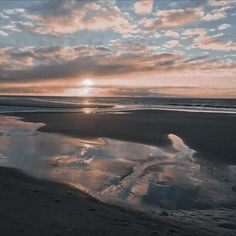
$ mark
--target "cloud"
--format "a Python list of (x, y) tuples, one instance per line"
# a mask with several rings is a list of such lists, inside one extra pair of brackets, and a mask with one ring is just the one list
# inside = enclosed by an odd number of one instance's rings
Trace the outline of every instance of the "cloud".
[(0, 12), (0, 19), (9, 19), (9, 16), (5, 15), (3, 12)]
[(13, 9), (7, 9), (3, 10), (4, 13), (8, 15), (14, 15), (20, 13), (24, 13), (26, 10), (22, 8), (17, 8)]
[(148, 54), (154, 53), (155, 51), (160, 49), (160, 46), (158, 45), (142, 45), (139, 43), (128, 43), (114, 42), (110, 45), (114, 48), (119, 50), (123, 52), (135, 53), (139, 53), (140, 55), (145, 53)]
[[(231, 41), (225, 42), (218, 39), (216, 38), (221, 36), (225, 35), (222, 33), (211, 36), (210, 37), (207, 33), (207, 30), (203, 28), (191, 28), (193, 29), (188, 29), (183, 32), (182, 31), (182, 35), (192, 37), (194, 37), (193, 42), (192, 48), (199, 48), (207, 50), (222, 51), (228, 52), (236, 50), (236, 43), (234, 43)], [(227, 24), (223, 24), (218, 27), (218, 28), (222, 30), (226, 27), (226, 28), (230, 26)]]
[(139, 22), (143, 25), (149, 30), (155, 30), (159, 28), (173, 28), (184, 25), (192, 23), (199, 20), (204, 14), (204, 12), (202, 8), (186, 8), (188, 9), (184, 9), (164, 10), (159, 10), (156, 15), (157, 15), (157, 19), (147, 19), (145, 18)]
[(164, 45), (165, 47), (170, 48), (176, 48), (181, 46), (180, 42), (178, 41), (180, 40), (169, 40), (171, 41), (167, 41)]
[(130, 51), (142, 53), (147, 52), (149, 50), (147, 46), (139, 44), (140, 43), (127, 43), (115, 42), (110, 45), (114, 48), (115, 48), (119, 49), (123, 51)]
[(127, 18), (127, 14), (123, 14), (113, 1), (109, 2), (109, 4), (104, 4), (103, 2), (83, 1), (79, 1), (69, 0), (67, 1), (64, 0), (60, 1), (50, 1), (41, 5), (41, 6), (34, 9), (30, 9), (27, 13), (26, 17), (32, 21), (26, 22), (18, 22), (18, 28), (25, 29), (42, 34), (49, 34), (53, 35), (58, 36), (62, 34), (72, 34), (81, 31), (87, 30), (98, 31), (111, 30), (122, 34), (125, 33), (130, 33), (135, 31), (136, 27), (133, 23), (132, 25)]
[[(223, 84), (226, 88), (233, 81), (236, 70), (236, 64), (231, 60), (226, 60), (208, 57), (207, 55), (195, 57), (188, 57), (181, 53), (176, 52), (172, 53), (154, 52), (153, 49), (154, 45), (147, 45), (127, 43), (124, 44), (115, 42), (111, 49), (104, 46), (95, 47), (83, 45), (79, 45), (72, 47), (44, 47), (4, 48), (0, 48), (0, 93), (26, 94), (69, 95), (82, 95), (84, 92), (79, 90), (79, 81), (89, 77), (94, 80), (97, 87), (93, 89), (93, 95), (127, 95), (142, 94), (146, 96), (154, 94), (151, 90), (141, 92), (136, 89), (129, 92), (129, 89), (121, 90), (118, 86), (133, 88), (135, 87), (144, 88), (151, 84), (152, 89), (156, 86), (168, 85), (183, 86), (194, 86), (199, 84), (205, 88), (206, 83), (211, 84)], [(171, 40), (167, 42), (169, 47), (178, 46), (178, 40)], [(100, 83), (110, 87), (109, 91), (105, 91), (100, 87)], [(169, 86), (166, 90), (167, 93)]]
[(226, 15), (226, 10), (230, 8), (228, 7), (223, 7), (225, 8), (215, 9), (205, 15), (202, 19), (202, 20), (206, 21), (210, 21), (217, 20), (224, 18), (228, 15)]
[(134, 5), (134, 9), (136, 14), (146, 15), (151, 13), (152, 12), (153, 4), (153, 0), (138, 0)]
[(1, 29), (8, 31), (10, 31), (21, 32), (21, 31), (17, 26), (15, 22), (10, 23), (12, 24), (3, 25), (2, 24)]
[(167, 30), (164, 34), (165, 36), (170, 37), (179, 38), (180, 36), (181, 35), (177, 32), (172, 30)]
[(210, 37), (217, 38), (225, 35), (223, 34), (225, 33), (218, 33), (220, 34), (213, 35)]
[(8, 33), (5, 32), (0, 30), (0, 36), (8, 36)]
[(218, 30), (220, 30), (221, 31), (231, 27), (231, 24), (222, 24), (218, 26)]
[[(216, 59), (213, 60), (207, 57), (186, 58), (182, 53), (154, 53), (149, 46), (139, 45), (126, 45), (119, 45), (119, 51), (117, 52), (105, 47), (94, 47), (81, 45), (73, 47), (28, 47), (20, 49), (6, 48), (0, 50), (0, 73), (1, 83), (33, 83), (39, 81), (65, 81), (68, 85), (79, 79), (89, 76), (100, 78), (115, 78), (128, 77), (133, 74), (142, 73), (149, 75), (159, 73), (169, 74), (173, 72), (194, 71), (215, 71), (221, 69), (229, 71), (235, 66), (232, 62), (227, 62)], [(179, 40), (171, 40), (164, 45), (167, 47), (179, 47)]]
[[(31, 66), (33, 65), (33, 53), (29, 50), (21, 49), (17, 51), (12, 48), (8, 47), (6, 48), (0, 48), (0, 70), (5, 71), (9, 70), (9, 71), (13, 70), (12, 71), (19, 69), (26, 69)], [(2, 73), (0, 77), (4, 77), (4, 73)]]
[(216, 39), (217, 36), (220, 36), (218, 35), (214, 36), (216, 37), (211, 37), (206, 34), (201, 34), (203, 35), (199, 35), (196, 39), (195, 37), (193, 47), (198, 48), (204, 49), (207, 50), (224, 51), (228, 52), (231, 51), (236, 51), (236, 43), (230, 42), (232, 41), (226, 42)]
[(207, 34), (207, 30), (203, 28), (188, 28), (190, 29), (186, 29), (183, 33), (182, 31), (182, 35), (186, 36), (190, 36), (203, 35)]
[(209, 5), (219, 7), (232, 5), (236, 3), (236, 0), (209, 0)]
[(206, 14), (202, 19), (205, 21), (220, 20), (218, 19), (224, 18), (227, 16), (223, 13), (219, 11), (217, 11), (217, 12), (212, 14), (210, 13)]
[[(70, 48), (62, 47), (48, 47), (32, 48), (32, 47), (16, 50), (12, 48), (2, 49), (0, 52), (1, 66), (0, 64), (1, 72), (1, 82), (21, 82), (43, 80), (54, 80), (60, 78), (76, 78), (87, 75), (100, 76), (112, 76), (123, 75), (135, 72), (146, 72), (158, 70), (160, 71), (170, 69), (181, 56), (177, 54), (159, 53), (160, 54), (151, 53), (149, 49), (143, 46), (141, 51), (139, 50), (142, 45), (133, 45), (133, 51), (127, 51), (125, 47), (118, 52), (113, 52), (108, 49), (84, 46), (79, 46)], [(132, 48), (132, 44), (128, 46)]]

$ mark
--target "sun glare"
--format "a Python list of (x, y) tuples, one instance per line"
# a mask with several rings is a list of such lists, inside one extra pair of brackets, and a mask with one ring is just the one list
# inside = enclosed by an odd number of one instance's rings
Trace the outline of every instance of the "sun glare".
[(82, 85), (88, 87), (93, 85), (95, 83), (90, 79), (86, 79), (82, 81)]

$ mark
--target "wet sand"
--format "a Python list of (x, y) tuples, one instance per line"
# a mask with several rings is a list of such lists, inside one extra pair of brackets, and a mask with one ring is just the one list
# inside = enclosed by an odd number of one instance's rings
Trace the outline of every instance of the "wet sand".
[[(235, 231), (235, 216), (234, 211), (224, 210), (214, 210), (206, 212), (197, 211), (189, 214), (181, 211), (177, 214), (172, 214), (165, 211), (160, 211), (158, 215), (153, 216), (101, 203), (80, 191), (64, 185), (30, 177), (14, 169), (0, 167), (0, 233), (2, 235), (99, 235), (138, 235), (142, 236), (147, 235), (151, 236), (158, 235), (234, 235)], [(230, 223), (224, 219), (226, 218), (230, 219)]]
[[(132, 235), (234, 235), (236, 231), (236, 213), (235, 208), (225, 208), (204, 210), (178, 211), (159, 211), (147, 214), (113, 206), (101, 203), (78, 190), (64, 185), (30, 177), (16, 170), (0, 167), (0, 235)], [(41, 122), (46, 124), (40, 131), (64, 134), (79, 137), (104, 137), (164, 146), (168, 143), (167, 134), (173, 133), (183, 138), (186, 144), (196, 150), (199, 158), (206, 158), (219, 164), (236, 164), (235, 155), (236, 117), (232, 115), (192, 113), (157, 111), (138, 111), (128, 114), (90, 114), (68, 113), (20, 113), (16, 115), (32, 122)]]

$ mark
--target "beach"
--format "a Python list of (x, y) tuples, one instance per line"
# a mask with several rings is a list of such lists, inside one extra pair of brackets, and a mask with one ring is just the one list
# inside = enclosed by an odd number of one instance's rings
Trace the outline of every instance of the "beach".
[(0, 216), (0, 236), (163, 236), (236, 236), (236, 40), (236, 0), (44, 0), (0, 0)]
[[(152, 231), (161, 232), (165, 232), (165, 230), (159, 229), (161, 223), (152, 219), (151, 220), (133, 212), (133, 213), (125, 210), (103, 204), (97, 201), (85, 194), (77, 190), (64, 185), (36, 179), (23, 174), (18, 171), (13, 169), (1, 168), (0, 176), (1, 188), (1, 199), (0, 203), (1, 209), (0, 217), (1, 223), (1, 235), (92, 235), (118, 235), (122, 234), (133, 235), (151, 235)], [(172, 228), (175, 229), (174, 225)]]
[[(64, 157), (56, 161), (56, 171), (52, 172), (54, 178), (43, 178), (44, 172), (37, 172), (34, 166), (25, 169), (18, 165), (12, 165), (13, 169), (1, 167), (0, 177), (1, 185), (1, 234), (7, 235), (121, 235), (234, 235), (236, 219), (235, 182), (234, 177), (228, 171), (229, 166), (235, 166), (234, 154), (236, 150), (234, 143), (236, 135), (236, 128), (235, 115), (227, 114), (217, 114), (163, 111), (140, 111), (94, 114), (56, 112), (50, 113), (28, 113), (6, 114), (7, 122), (17, 116), (21, 123), (16, 123), (17, 130), (20, 126), (34, 126), (33, 133), (25, 133), (31, 138), (43, 135), (57, 135), (55, 136), (41, 136), (46, 142), (58, 136), (63, 142), (68, 142), (67, 137), (72, 138), (73, 142), (83, 139), (93, 140), (98, 137), (103, 137), (106, 142), (110, 140), (122, 140), (117, 143), (126, 149), (122, 152), (132, 154), (132, 149), (139, 150), (149, 147), (139, 145), (148, 145), (160, 147), (174, 153), (176, 147), (170, 147), (171, 140), (167, 134), (174, 134), (182, 138), (185, 144), (195, 151), (194, 156), (198, 161), (197, 167), (201, 166), (200, 173), (207, 174), (202, 180), (213, 178), (206, 187), (213, 185), (212, 191), (220, 192), (217, 194), (226, 198), (222, 201), (196, 201), (200, 196), (201, 191), (182, 189), (181, 182), (176, 190), (180, 195), (180, 200), (171, 198), (167, 194), (168, 202), (154, 202), (154, 204), (160, 203), (161, 208), (147, 208), (150, 210), (139, 209), (135, 206), (108, 202), (102, 203), (75, 187), (76, 182), (71, 185), (56, 182), (62, 182), (61, 175), (65, 176), (68, 172), (60, 171), (60, 164), (66, 165)], [(149, 193), (151, 200), (142, 195), (143, 202), (152, 203), (156, 193)], [(28, 146), (26, 138), (20, 144), (23, 150)], [(41, 141), (40, 147), (44, 149), (43, 153), (51, 150), (50, 145), (46, 151)], [(152, 164), (143, 171), (154, 171)], [(185, 161), (186, 169), (194, 167)], [(92, 175), (85, 175), (88, 182)], [(73, 180), (77, 181), (77, 177), (73, 173)], [(194, 201), (195, 205), (189, 204), (190, 200)], [(23, 169), (24, 173), (13, 168)], [(30, 168), (36, 173), (31, 174)], [(117, 144), (112, 142), (113, 148)], [(66, 179), (70, 183), (71, 177)], [(66, 145), (73, 146), (70, 142)], [(20, 135), (14, 131), (14, 135)], [(129, 142), (124, 146), (123, 142)], [(21, 149), (15, 149), (20, 153)], [(73, 165), (69, 172), (73, 171)], [(124, 172), (125, 178), (128, 173)], [(95, 166), (100, 168), (100, 164)], [(162, 185), (166, 183), (158, 182)], [(66, 137), (65, 141), (62, 137)]]

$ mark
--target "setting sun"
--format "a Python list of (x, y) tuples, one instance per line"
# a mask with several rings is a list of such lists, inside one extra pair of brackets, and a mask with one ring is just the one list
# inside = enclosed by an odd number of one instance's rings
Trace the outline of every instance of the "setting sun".
[(88, 86), (88, 87), (93, 85), (95, 83), (90, 79), (86, 79), (82, 81), (82, 85), (84, 86)]

